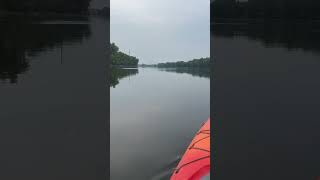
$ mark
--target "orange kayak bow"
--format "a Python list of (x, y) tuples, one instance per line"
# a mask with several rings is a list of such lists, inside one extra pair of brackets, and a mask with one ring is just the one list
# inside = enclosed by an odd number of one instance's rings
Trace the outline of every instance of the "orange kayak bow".
[(172, 176), (171, 175), (171, 180), (199, 180), (205, 177), (210, 177), (210, 117), (202, 126), (193, 139), (174, 172)]

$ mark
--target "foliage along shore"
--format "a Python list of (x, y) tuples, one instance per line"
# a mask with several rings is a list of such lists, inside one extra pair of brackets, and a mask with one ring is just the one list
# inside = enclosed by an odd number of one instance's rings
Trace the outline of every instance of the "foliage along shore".
[(186, 61), (187, 62), (183, 61), (171, 62), (161, 63), (150, 65), (142, 64), (139, 66), (144, 67), (150, 67), (167, 68), (173, 68), (171, 67), (178, 68), (182, 67), (185, 68), (210, 68), (210, 58), (208, 57), (205, 58), (193, 59), (194, 60)]
[(127, 55), (127, 54), (120, 51), (119, 52), (119, 47), (114, 44), (116, 43), (111, 43), (111, 66), (114, 67), (138, 67), (138, 65), (139, 59), (133, 56)]

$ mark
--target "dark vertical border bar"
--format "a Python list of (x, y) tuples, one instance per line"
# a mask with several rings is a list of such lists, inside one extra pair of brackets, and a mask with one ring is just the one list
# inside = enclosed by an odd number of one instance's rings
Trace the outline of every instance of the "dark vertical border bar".
[(106, 179), (110, 179), (110, 86), (110, 74), (109, 67), (111, 63), (111, 58), (110, 39), (110, 0), (105, 0), (107, 1), (107, 5), (109, 9), (107, 16), (108, 23), (107, 24), (107, 37), (106, 42), (107, 52), (106, 57), (107, 55), (106, 68), (106, 79), (107, 99), (106, 99), (108, 106), (106, 110), (108, 119), (106, 121), (106, 135), (107, 139), (106, 146)]

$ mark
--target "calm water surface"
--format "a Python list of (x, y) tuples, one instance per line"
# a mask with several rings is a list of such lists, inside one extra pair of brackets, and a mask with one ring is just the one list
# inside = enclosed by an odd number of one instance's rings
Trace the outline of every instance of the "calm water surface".
[(181, 69), (168, 69), (141, 68), (135, 69), (119, 70), (118, 74), (127, 74), (120, 79), (118, 84), (111, 88), (110, 96), (111, 102), (111, 179), (115, 180), (132, 179), (136, 180), (153, 179), (168, 179), (172, 170), (178, 161), (179, 156), (183, 153), (201, 124), (209, 117), (210, 111), (210, 83), (208, 71)]
[(107, 19), (89, 17), (77, 19), (57, 20), (33, 20), (15, 17), (14, 19), (2, 18), (0, 24), (0, 111), (0, 179), (15, 180), (21, 179), (48, 180), (59, 179), (66, 180), (75, 179), (79, 180), (98, 179), (105, 180), (107, 172), (106, 166), (107, 162), (106, 143), (109, 138), (106, 134), (106, 123), (109, 118), (107, 112), (109, 102), (107, 96), (109, 89), (106, 85), (106, 45), (108, 41)]
[(296, 180), (316, 179), (320, 174), (320, 133), (319, 129), (320, 125), (320, 80), (320, 28), (319, 24), (311, 23), (266, 23), (264, 24), (247, 24), (241, 25), (221, 24), (212, 26), (212, 53), (215, 57), (214, 98), (215, 116), (214, 124), (216, 137), (214, 142), (216, 175), (216, 180), (243, 179), (251, 180), (260, 179), (266, 180), (271, 179), (281, 180), (285, 179)]

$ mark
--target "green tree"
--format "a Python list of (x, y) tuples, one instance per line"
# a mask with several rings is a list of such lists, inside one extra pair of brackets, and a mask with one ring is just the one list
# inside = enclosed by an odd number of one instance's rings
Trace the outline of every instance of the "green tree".
[(133, 56), (128, 55), (118, 50), (120, 49), (113, 43), (112, 42), (110, 46), (111, 52), (111, 65), (114, 66), (118, 66), (133, 67), (137, 67), (138, 65), (139, 59)]

